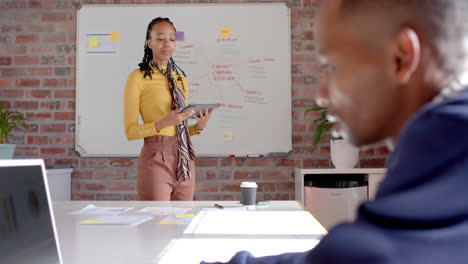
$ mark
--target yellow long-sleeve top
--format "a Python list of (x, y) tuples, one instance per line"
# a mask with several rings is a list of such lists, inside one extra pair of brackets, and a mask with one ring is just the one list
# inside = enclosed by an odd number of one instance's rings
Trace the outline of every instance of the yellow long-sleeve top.
[[(166, 127), (157, 132), (155, 126), (155, 122), (160, 120), (166, 116), (171, 110), (172, 106), (172, 97), (167, 78), (151, 65), (149, 65), (153, 68), (152, 79), (148, 76), (144, 78), (144, 73), (138, 69), (133, 71), (129, 76), (125, 87), (124, 96), (124, 123), (126, 135), (128, 140), (138, 139), (156, 135), (173, 136), (177, 135), (176, 127), (172, 126)], [(184, 85), (183, 87), (180, 81), (177, 81), (177, 72), (171, 72), (180, 88), (185, 87), (184, 95), (188, 103), (188, 84), (186, 79), (181, 73), (182, 81)], [(190, 136), (197, 135), (193, 125), (188, 127)], [(140, 113), (144, 124), (139, 124), (138, 120)], [(162, 68), (167, 71), (167, 66)]]

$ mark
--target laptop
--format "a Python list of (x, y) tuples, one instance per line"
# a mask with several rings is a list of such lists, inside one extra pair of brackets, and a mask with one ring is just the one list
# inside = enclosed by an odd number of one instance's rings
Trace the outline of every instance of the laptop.
[(5, 264), (24, 264), (22, 263), (49, 264), (62, 263), (62, 259), (59, 246), (57, 233), (47, 180), (45, 168), (43, 160), (0, 160), (0, 263)]

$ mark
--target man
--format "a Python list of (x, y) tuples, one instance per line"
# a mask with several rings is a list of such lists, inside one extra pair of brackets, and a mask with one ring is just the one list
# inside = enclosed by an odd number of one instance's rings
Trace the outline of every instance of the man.
[(388, 162), (387, 176), (380, 186), (375, 200), (362, 204), (356, 222), (339, 225), (330, 231), (315, 248), (307, 252), (255, 258), (247, 252), (237, 253), (229, 263), (295, 264), (302, 263), (468, 263), (468, 80), (467, 76), (468, 24), (468, 0), (326, 0), (320, 11), (318, 43), (320, 56), (330, 69), (328, 88), (320, 88), (319, 96), (329, 107), (329, 111), (337, 120), (334, 128), (358, 146), (362, 146), (385, 140), (394, 148)]

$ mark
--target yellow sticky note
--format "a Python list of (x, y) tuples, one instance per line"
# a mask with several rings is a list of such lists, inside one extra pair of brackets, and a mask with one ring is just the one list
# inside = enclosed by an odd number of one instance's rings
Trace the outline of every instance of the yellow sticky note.
[(100, 221), (89, 220), (85, 221), (84, 221), (79, 224), (88, 225), (98, 224), (102, 224), (105, 222)]
[(230, 37), (231, 34), (230, 29), (231, 28), (226, 27), (222, 27), (221, 30), (221, 37), (228, 37), (226, 38)]
[(196, 216), (193, 214), (176, 214), (176, 218), (192, 218)]
[(224, 130), (223, 137), (224, 135), (224, 141), (232, 141), (232, 130)]
[(159, 224), (172, 225), (177, 225), (180, 223), (178, 222), (172, 222), (160, 221)]
[(91, 47), (97, 47), (98, 45), (98, 38), (96, 37), (89, 37), (88, 40), (88, 46)]
[(118, 42), (119, 40), (119, 32), (111, 32), (110, 35), (110, 41), (113, 42)]

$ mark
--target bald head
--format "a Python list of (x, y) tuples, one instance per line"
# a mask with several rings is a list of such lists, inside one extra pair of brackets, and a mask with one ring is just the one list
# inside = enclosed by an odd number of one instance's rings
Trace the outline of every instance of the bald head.
[(415, 30), (421, 40), (426, 46), (432, 54), (440, 70), (449, 74), (468, 69), (465, 62), (467, 58), (468, 36), (468, 1), (464, 0), (337, 0), (340, 6), (339, 10), (341, 17), (349, 21), (347, 22), (361, 19), (367, 19), (367, 25), (379, 32), (380, 37), (384, 37), (386, 33), (394, 34), (403, 27), (409, 27)]

